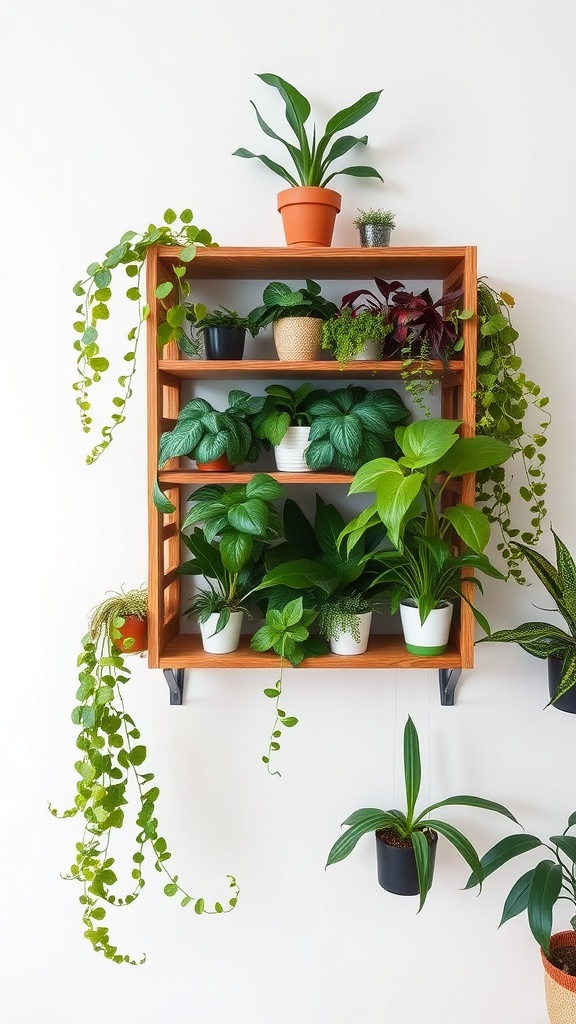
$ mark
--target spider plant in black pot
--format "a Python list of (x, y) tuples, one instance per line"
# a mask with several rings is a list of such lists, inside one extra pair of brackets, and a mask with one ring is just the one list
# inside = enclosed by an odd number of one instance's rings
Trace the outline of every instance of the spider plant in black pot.
[(190, 307), (187, 317), (192, 324), (196, 334), (203, 337), (205, 357), (209, 360), (242, 360), (244, 353), (245, 340), (247, 331), (254, 337), (256, 332), (252, 327), (248, 316), (242, 316), (235, 310), (221, 306), (212, 310), (207, 310), (200, 318), (196, 317), (194, 307)]
[(548, 673), (549, 705), (570, 713), (576, 713), (576, 565), (566, 546), (552, 529), (556, 554), (556, 566), (532, 547), (518, 543), (516, 545), (556, 605), (556, 611), (563, 617), (567, 632), (550, 622), (530, 621), (511, 629), (500, 630), (482, 638), (479, 642), (491, 641), (495, 642), (516, 643), (529, 654), (547, 661)]
[(479, 857), (473, 845), (465, 835), (451, 824), (431, 814), (439, 808), (454, 806), (467, 806), (497, 812), (516, 822), (516, 818), (504, 805), (482, 798), (466, 795), (453, 796), (431, 804), (417, 814), (416, 806), (421, 784), (421, 763), (418, 733), (412, 719), (408, 717), (404, 728), (403, 745), (406, 806), (404, 811), (393, 809), (386, 811), (374, 808), (362, 808), (353, 812), (342, 824), (350, 826), (330, 849), (326, 867), (346, 858), (363, 835), (375, 831), (376, 838), (378, 881), (382, 888), (399, 895), (420, 895), (418, 913), (422, 908), (432, 884), (438, 834), (444, 836), (464, 859), (472, 871), (474, 880), (481, 884), (484, 874)]

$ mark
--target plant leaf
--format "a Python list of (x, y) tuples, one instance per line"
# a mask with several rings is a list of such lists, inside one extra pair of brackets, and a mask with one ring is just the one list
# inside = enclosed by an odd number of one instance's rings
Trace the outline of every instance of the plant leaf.
[(550, 939), (553, 917), (553, 908), (559, 896), (562, 884), (562, 867), (553, 861), (546, 860), (541, 862), (536, 866), (530, 887), (527, 910), (530, 928), (534, 937), (545, 953), (549, 954)]

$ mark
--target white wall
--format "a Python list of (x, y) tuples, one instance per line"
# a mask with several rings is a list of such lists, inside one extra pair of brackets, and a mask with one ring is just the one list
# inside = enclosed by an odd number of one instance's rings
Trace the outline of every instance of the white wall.
[[(367, 838), (347, 861), (324, 872), (325, 857), (346, 814), (361, 805), (389, 806), (401, 799), (394, 761), (407, 711), (415, 718), (423, 741), (430, 799), (466, 790), (508, 803), (529, 830), (552, 835), (574, 808), (573, 718), (545, 705), (544, 666), (515, 648), (479, 647), (476, 668), (462, 677), (454, 709), (440, 708), (434, 672), (288, 673), (285, 704), (301, 721), (283, 744), (280, 779), (268, 777), (259, 761), (269, 730), (270, 706), (260, 691), (272, 678), (268, 672), (189, 673), (185, 707), (170, 709), (163, 674), (134, 664), (130, 698), (161, 788), (159, 813), (180, 874), (198, 895), (217, 900), (225, 891), (225, 874), (235, 872), (243, 889), (237, 910), (226, 918), (200, 918), (164, 897), (154, 871), (138, 905), (110, 922), (121, 949), (149, 955), (142, 968), (118, 967), (95, 955), (83, 937), (76, 889), (58, 876), (73, 860), (76, 825), (49, 817), (47, 801), (63, 806), (73, 793), (75, 659), (89, 610), (109, 590), (142, 584), (146, 577), (145, 382), (141, 364), (127, 422), (100, 463), (88, 468), (73, 398), (72, 283), (122, 235), (187, 204), (222, 245), (283, 245), (275, 198), (278, 182), (263, 166), (231, 157), (236, 147), (265, 148), (248, 100), (277, 122), (280, 107), (254, 73), (273, 70), (309, 95), (321, 120), (371, 89), (384, 88), (380, 104), (362, 126), (370, 138), (369, 160), (382, 170), (386, 184), (337, 179), (344, 197), (333, 243), (356, 244), (351, 222), (358, 206), (383, 205), (397, 212), (396, 244), (477, 244), (480, 273), (515, 295), (521, 355), (551, 400), (553, 418), (548, 449), (549, 506), (555, 530), (576, 550), (573, 504), (574, 144), (574, 7), (570, 0), (309, 2), (109, 2), (24, 1), (3, 7), (0, 45), (2, 218), (3, 373), (3, 607), (7, 608), (2, 689), (2, 937), (0, 1014), (3, 1024), (165, 1024), (393, 1024), (519, 1021), (540, 1024), (546, 1020), (539, 953), (523, 918), (496, 930), (513, 871), (489, 879), (480, 898), (461, 890), (468, 872), (444, 842), (439, 852), (435, 886), (419, 918), (413, 901), (391, 897), (376, 885), (373, 844)], [(520, 622), (546, 600), (538, 584), (525, 591), (511, 584), (490, 587), (482, 607), (496, 628)], [(506, 829), (494, 815), (453, 813), (482, 850)], [(106, 347), (121, 352), (126, 311), (117, 305)]]

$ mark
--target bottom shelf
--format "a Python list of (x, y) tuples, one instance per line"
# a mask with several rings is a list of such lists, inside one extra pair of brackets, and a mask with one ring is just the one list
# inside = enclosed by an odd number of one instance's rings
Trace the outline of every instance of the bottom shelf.
[[(324, 656), (308, 658), (301, 663), (301, 668), (344, 669), (407, 669), (422, 668), (449, 669), (462, 668), (462, 656), (452, 636), (447, 650), (443, 655), (434, 657), (418, 657), (407, 652), (402, 635), (371, 635), (367, 652), (362, 655), (342, 656), (329, 653)], [(278, 668), (280, 658), (273, 652), (259, 653), (250, 649), (250, 635), (242, 635), (239, 648), (230, 654), (222, 655), (209, 654), (203, 651), (200, 634), (179, 634), (172, 639), (160, 654), (158, 666), (163, 669), (200, 668), (225, 669), (256, 668)]]

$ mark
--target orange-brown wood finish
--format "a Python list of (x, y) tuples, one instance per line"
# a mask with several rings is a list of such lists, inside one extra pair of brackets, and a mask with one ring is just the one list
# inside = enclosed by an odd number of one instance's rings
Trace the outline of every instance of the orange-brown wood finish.
[[(279, 665), (276, 655), (250, 651), (248, 638), (243, 636), (238, 652), (219, 656), (204, 653), (199, 635), (181, 632), (179, 580), (175, 570), (180, 556), (181, 486), (194, 487), (210, 483), (246, 483), (257, 470), (207, 473), (196, 471), (188, 460), (174, 459), (157, 474), (157, 453), (161, 433), (173, 427), (180, 407), (180, 383), (187, 380), (234, 380), (319, 379), (334, 381), (336, 387), (349, 380), (401, 380), (402, 362), (353, 362), (342, 367), (329, 358), (310, 363), (282, 362), (275, 360), (207, 361), (182, 358), (175, 345), (167, 346), (159, 356), (155, 337), (163, 305), (154, 297), (157, 283), (174, 279), (172, 267), (180, 262), (178, 247), (160, 247), (150, 250), (147, 259), (147, 295), (151, 312), (148, 322), (148, 471), (149, 493), (149, 666), (165, 668), (265, 668)], [(463, 288), (462, 308), (476, 310), (477, 271), (475, 246), (371, 249), (357, 248), (199, 248), (193, 261), (186, 265), (189, 281), (216, 280), (354, 280), (369, 288), (374, 277), (411, 283), (437, 281), (444, 291)], [(333, 655), (305, 660), (304, 668), (467, 668), (473, 666), (474, 620), (470, 610), (464, 603), (456, 614), (449, 649), (439, 658), (418, 658), (406, 652), (402, 636), (372, 636), (365, 655), (345, 657)], [(439, 361), (427, 364), (442, 388), (441, 415), (462, 420), (462, 434), (472, 436), (475, 428), (476, 346), (476, 316), (462, 323), (464, 350), (446, 369)], [(272, 476), (286, 485), (349, 485), (352, 475), (338, 472), (294, 473), (272, 472)], [(474, 503), (474, 478), (472, 474), (446, 489), (446, 502)], [(177, 511), (170, 516), (160, 515), (152, 503), (152, 487), (157, 477)]]

